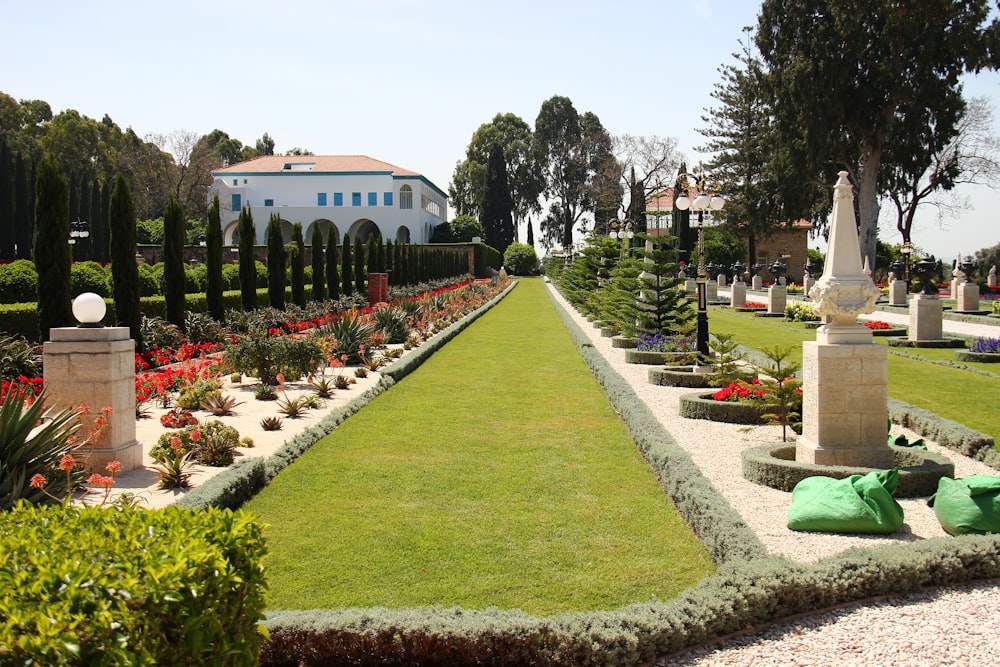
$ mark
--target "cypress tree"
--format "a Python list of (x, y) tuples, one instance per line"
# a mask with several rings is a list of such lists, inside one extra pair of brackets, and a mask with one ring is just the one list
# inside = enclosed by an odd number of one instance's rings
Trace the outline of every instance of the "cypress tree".
[(19, 153), (15, 162), (15, 233), (16, 253), (18, 259), (31, 259), (34, 227), (34, 195), (29, 176), (30, 166)]
[(313, 223), (311, 240), (312, 252), (311, 262), (313, 278), (312, 287), (312, 301), (322, 302), (326, 297), (325, 265), (323, 253), (322, 233), (318, 224)]
[(120, 324), (129, 328), (137, 350), (144, 350), (140, 327), (141, 318), (139, 276), (136, 261), (136, 219), (129, 185), (124, 175), (119, 174), (110, 195), (108, 217), (110, 233), (110, 258), (112, 267), (113, 293), (117, 318)]
[(283, 310), (285, 306), (286, 266), (286, 253), (282, 237), (280, 216), (272, 212), (266, 230), (267, 255), (268, 295), (269, 303), (272, 308)]
[(391, 283), (394, 279), (393, 275), (394, 248), (391, 239), (387, 239), (384, 248), (384, 255), (385, 259), (384, 264), (384, 271), (389, 274), (389, 279)]
[(206, 302), (209, 314), (217, 321), (222, 322), (224, 318), (222, 255), (223, 238), (221, 225), (219, 197), (216, 192), (209, 209), (205, 236), (206, 246)]
[(356, 236), (354, 244), (354, 275), (355, 289), (359, 294), (363, 294), (366, 288), (366, 284), (365, 265), (366, 267), (365, 247), (361, 240), (360, 236)]
[(183, 329), (186, 291), (186, 278), (183, 253), (186, 238), (183, 206), (171, 196), (164, 213), (164, 235), (162, 244), (163, 254), (163, 279), (167, 321)]
[(304, 267), (304, 242), (302, 224), (296, 221), (292, 229), (292, 240), (290, 258), (290, 270), (292, 301), (298, 306), (303, 308), (306, 304)]
[(529, 217), (527, 225), (527, 245), (534, 247), (534, 241), (533, 226)]
[(353, 295), (354, 291), (353, 284), (353, 261), (349, 234), (344, 233), (342, 244), (341, 262), (342, 291), (344, 295), (349, 297)]
[(406, 285), (406, 270), (404, 256), (404, 244), (398, 241), (393, 248), (393, 258), (392, 262), (393, 272), (393, 282), (397, 285)]
[(101, 202), (102, 210), (101, 215), (102, 235), (103, 239), (101, 247), (101, 261), (107, 262), (111, 262), (111, 252), (110, 245), (111, 241), (110, 220), (110, 201), (113, 190), (114, 184), (108, 180), (103, 185), (101, 197)]
[(41, 341), (48, 341), (50, 328), (70, 326), (74, 320), (71, 307), (70, 252), (68, 243), (69, 225), (69, 188), (66, 178), (61, 175), (54, 157), (46, 153), (41, 162), (38, 171), (37, 194), (35, 215), (36, 225), (32, 250), (38, 274), (38, 290), (37, 307)]
[(338, 258), (337, 245), (334, 230), (330, 229), (326, 252), (326, 276), (329, 289), (329, 299), (335, 301), (340, 298), (341, 290), (341, 282), (338, 267)]
[(91, 184), (90, 207), (88, 214), (90, 237), (90, 256), (93, 260), (101, 262), (107, 261), (108, 248), (106, 219), (102, 218), (102, 190), (100, 182), (95, 178)]
[(15, 185), (14, 164), (9, 150), (5, 141), (0, 136), (0, 259), (9, 260), (15, 260)]
[(251, 210), (247, 207), (242, 207), (238, 225), (239, 239), (238, 250), (241, 297), (241, 304), (244, 311), (256, 310), (256, 269), (254, 253), (255, 238), (255, 230)]
[(82, 261), (93, 259), (91, 248), (92, 248), (92, 238), (91, 225), (89, 221), (89, 216), (91, 208), (91, 197), (92, 193), (90, 181), (85, 177), (81, 180), (80, 187), (79, 219), (84, 223), (84, 229), (89, 233), (84, 237), (78, 238), (76, 246), (78, 251), (77, 257)]
[(508, 183), (507, 170), (502, 148), (495, 142), (491, 147), (488, 159), (483, 196), (481, 222), (485, 231), (487, 244), (495, 248), (502, 256), (514, 238), (514, 228), (512, 214), (513, 202)]

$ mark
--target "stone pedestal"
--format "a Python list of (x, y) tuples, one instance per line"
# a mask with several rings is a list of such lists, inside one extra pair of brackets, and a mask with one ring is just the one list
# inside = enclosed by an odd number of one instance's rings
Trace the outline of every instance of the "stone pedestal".
[(804, 295), (807, 299), (810, 295), (811, 290), (815, 283), (817, 281), (808, 274), (804, 276), (803, 283)]
[(787, 288), (783, 285), (776, 285), (771, 286), (768, 290), (768, 304), (767, 313), (774, 315), (784, 315), (787, 299)]
[(728, 285), (727, 278), (725, 274), (720, 273), (717, 277), (717, 283), (719, 287), (724, 288)]
[(959, 285), (962, 284), (963, 281), (957, 278), (953, 278), (950, 284), (950, 294), (951, 298), (957, 298)]
[(908, 339), (914, 341), (943, 340), (943, 309), (941, 300), (937, 296), (920, 293), (915, 296), (910, 305)]
[(889, 305), (893, 306), (906, 307), (907, 305), (907, 285), (905, 281), (901, 280), (893, 280), (889, 286)]
[(104, 407), (110, 407), (109, 425), (95, 445), (86, 463), (91, 471), (105, 474), (106, 463), (115, 460), (120, 462), (124, 471), (142, 467), (142, 449), (136, 438), (134, 354), (135, 346), (127, 327), (96, 328), (55, 328), (50, 330), (50, 341), (43, 344), (43, 367), (46, 392), (51, 405), (57, 408), (76, 408), (85, 403), (91, 408), (91, 413), (85, 421), (81, 434), (89, 434), (93, 427), (92, 419)]
[(737, 281), (733, 283), (731, 290), (731, 306), (735, 308), (740, 308), (747, 302), (746, 295), (746, 284), (741, 281)]
[(755, 291), (760, 291), (762, 288), (762, 277), (758, 275), (754, 275), (751, 280), (751, 289)]
[(684, 284), (686, 293), (693, 293), (697, 292), (697, 283), (696, 279), (686, 279)]
[(369, 306), (373, 306), (378, 303), (388, 303), (388, 274), (384, 273), (368, 273), (368, 296)]
[(957, 294), (957, 301), (956, 312), (967, 312), (972, 313), (979, 312), (979, 288), (978, 284), (970, 282), (963, 282), (958, 285)]
[(706, 285), (706, 297), (707, 301), (718, 301), (718, 290), (719, 284), (713, 281), (709, 281)]
[(886, 444), (888, 435), (887, 414), (887, 347), (877, 344), (831, 344), (818, 341), (803, 342), (803, 385), (811, 390), (804, 392), (802, 413), (803, 431), (796, 445), (796, 460), (801, 463), (889, 468), (894, 466), (894, 453)]

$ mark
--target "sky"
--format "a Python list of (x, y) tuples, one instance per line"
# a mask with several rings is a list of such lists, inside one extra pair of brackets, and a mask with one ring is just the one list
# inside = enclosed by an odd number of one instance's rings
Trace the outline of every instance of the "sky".
[[(551, 0), (488, 2), (473, 0), (298, 0), (214, 3), (179, 0), (158, 3), (0, 0), (0, 91), (19, 99), (45, 99), (56, 113), (70, 108), (97, 120), (107, 114), (121, 127), (131, 127), (140, 137), (183, 130), (204, 134), (218, 128), (249, 146), (266, 132), (274, 139), (278, 154), (297, 147), (319, 154), (363, 154), (421, 173), (445, 192), (475, 130), (499, 113), (514, 113), (532, 126), (543, 102), (556, 94), (570, 98), (578, 112), (594, 112), (611, 135), (674, 137), (689, 166), (709, 156), (700, 152), (706, 109), (718, 105), (711, 96), (722, 66), (733, 63), (745, 27), (755, 25), (760, 3), (753, 0)], [(962, 190), (972, 208), (942, 222), (931, 207), (919, 214), (912, 237), (918, 248), (948, 259), (1000, 243), (1000, 191), (979, 187)], [(996, 134), (1000, 135), (1000, 74), (989, 73), (965, 79), (966, 96), (986, 96), (994, 102)], [(883, 212), (880, 237), (892, 244), (900, 240), (888, 215)], [(825, 247), (821, 238), (809, 244)]]

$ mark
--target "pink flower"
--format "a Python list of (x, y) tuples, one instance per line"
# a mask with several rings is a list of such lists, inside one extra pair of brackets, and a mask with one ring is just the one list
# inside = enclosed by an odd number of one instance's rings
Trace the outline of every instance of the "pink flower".
[(35, 474), (30, 480), (29, 484), (31, 488), (41, 489), (47, 484), (47, 480), (43, 475), (39, 474)]
[(106, 469), (109, 473), (115, 474), (121, 471), (123, 465), (119, 461), (115, 460), (108, 463)]
[(189, 435), (191, 441), (195, 443), (199, 442), (201, 438), (201, 433), (197, 430), (192, 430)]
[(176, 450), (182, 448), (183, 444), (180, 438), (174, 435), (170, 440), (170, 447)]
[(72, 470), (75, 466), (75, 459), (70, 455), (68, 454), (63, 456), (58, 465), (59, 469), (67, 472)]
[(111, 488), (114, 484), (114, 479), (108, 476), (104, 476), (94, 472), (87, 480), (87, 484), (91, 486), (104, 488), (106, 489)]

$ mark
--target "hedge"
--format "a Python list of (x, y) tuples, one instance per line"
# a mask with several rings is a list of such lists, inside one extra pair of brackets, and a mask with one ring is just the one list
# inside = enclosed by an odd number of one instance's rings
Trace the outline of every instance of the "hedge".
[(109, 509), (95, 507), (33, 506), (23, 502), (9, 512), (0, 513), (0, 579), (0, 664), (88, 665), (214, 665), (255, 664), (263, 638), (258, 631), (265, 604), (266, 584), (262, 562), (265, 550), (261, 527), (246, 513), (215, 510), (197, 513), (173, 507), (155, 511), (124, 507)]

